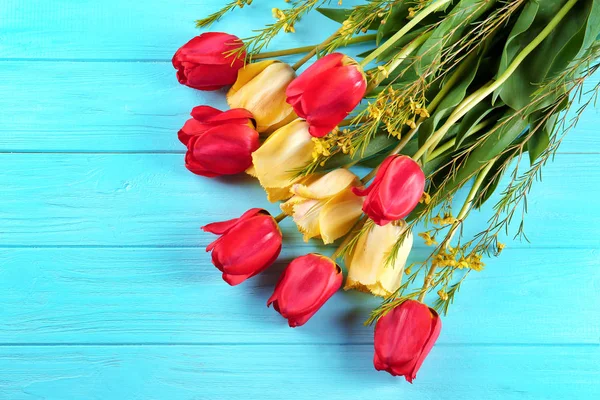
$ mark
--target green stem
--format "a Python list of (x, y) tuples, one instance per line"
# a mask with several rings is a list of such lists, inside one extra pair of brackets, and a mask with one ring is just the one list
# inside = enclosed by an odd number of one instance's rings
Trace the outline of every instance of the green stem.
[[(439, 247), (441, 247), (449, 245), (456, 231), (468, 214), (479, 189), (483, 183), (486, 176), (492, 168), (495, 160), (493, 160), (488, 162), (479, 174), (476, 179), (456, 219), (452, 225), (446, 237)], [(433, 262), (425, 278), (423, 286), (417, 301), (422, 302), (433, 280), (433, 276), (436, 270), (436, 266)]]
[(425, 8), (417, 14), (405, 25), (389, 39), (378, 47), (377, 49), (370, 54), (360, 63), (363, 68), (392, 46), (420, 22), (429, 15), (445, 5), (451, 2), (451, 0), (437, 0), (432, 4)]
[(277, 223), (279, 223), (287, 217), (288, 215), (284, 213), (282, 213), (280, 214), (275, 217), (274, 218)]
[[(471, 66), (471, 61), (475, 58), (471, 55), (455, 70), (446, 83), (443, 88), (439, 91), (426, 108), (428, 113), (432, 114), (441, 102), (443, 99), (459, 80), (464, 72)], [(399, 143), (389, 154), (390, 155), (398, 154), (414, 136), (417, 132), (421, 124), (426, 118), (421, 117), (416, 121), (416, 126), (407, 132)], [(361, 182), (364, 184), (368, 183), (376, 174), (379, 167), (375, 167), (369, 174), (362, 178)], [(350, 164), (351, 167), (360, 161), (360, 160)]]
[(333, 33), (333, 34), (320, 44), (316, 46), (308, 53), (291, 67), (295, 70), (297, 70), (315, 55), (319, 49), (325, 46), (334, 40), (339, 34), (341, 28), (337, 30)]
[[(427, 157), (425, 162), (428, 162), (438, 157), (448, 150), (455, 146), (456, 141), (456, 137), (453, 137), (445, 143), (437, 148)], [(488, 120), (481, 122), (475, 126), (468, 133), (464, 138), (466, 138), (480, 131), (486, 127), (494, 123), (493, 119), (488, 119)]]
[(427, 140), (421, 148), (414, 154), (413, 159), (418, 160), (431, 147), (439, 142), (451, 127), (471, 109), (501, 86), (516, 70), (525, 59), (554, 29), (579, 0), (569, 0), (561, 9), (544, 29), (519, 53), (504, 72), (499, 76), (497, 80), (493, 80), (463, 100), (456, 108), (444, 124), (431, 136)]
[[(251, 56), (252, 60), (257, 60), (269, 58), (274, 58), (291, 55), (300, 54), (312, 51), (316, 47), (320, 47), (320, 43), (319, 45), (312, 45), (282, 50), (269, 52), (264, 52)], [(376, 40), (376, 34), (367, 34), (369, 35), (364, 35), (353, 38), (348, 41), (347, 45), (357, 44)]]
[(382, 72), (376, 74), (369, 84), (367, 89), (367, 93), (371, 92), (375, 88), (391, 73), (409, 56), (415, 51), (428, 39), (432, 32), (425, 32), (418, 37), (414, 39), (403, 48), (394, 58), (389, 64), (385, 66), (385, 71), (380, 71)]

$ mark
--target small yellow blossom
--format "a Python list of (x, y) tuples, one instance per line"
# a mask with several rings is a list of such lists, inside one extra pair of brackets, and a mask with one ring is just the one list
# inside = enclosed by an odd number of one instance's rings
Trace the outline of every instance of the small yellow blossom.
[(423, 192), (422, 196), (419, 202), (424, 204), (429, 205), (431, 201), (431, 197), (427, 192)]
[(470, 268), (476, 271), (480, 271), (484, 269), (485, 264), (481, 261), (482, 255), (473, 253), (468, 256), (467, 260)]
[(441, 300), (446, 301), (448, 300), (448, 295), (444, 290), (440, 289), (437, 293)]
[[(281, 21), (286, 20), (287, 16), (286, 15), (281, 9), (277, 8), (272, 8), (272, 11), (273, 17)], [(293, 24), (289, 24), (285, 23), (283, 27), (284, 31), (287, 33), (294, 33), (295, 31)]]
[(497, 253), (501, 253), (506, 246), (505, 244), (498, 242), (497, 243)]
[(426, 245), (428, 246), (437, 245), (437, 240), (436, 242), (435, 237), (430, 236), (430, 233), (428, 232), (423, 232), (418, 234), (420, 237), (424, 239)]

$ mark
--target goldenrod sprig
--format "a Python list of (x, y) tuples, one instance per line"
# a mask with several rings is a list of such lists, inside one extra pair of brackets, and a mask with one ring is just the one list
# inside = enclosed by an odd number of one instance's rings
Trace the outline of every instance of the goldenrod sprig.
[(253, 0), (235, 0), (230, 2), (218, 11), (211, 14), (207, 17), (196, 21), (196, 27), (207, 27), (211, 25), (215, 22), (219, 20), (227, 13), (234, 10), (236, 8), (242, 8), (246, 5), (250, 5)]
[(314, 8), (331, 0), (300, 0), (291, 2), (291, 7), (286, 9), (273, 8), (273, 16), (277, 19), (274, 23), (267, 25), (263, 29), (257, 30), (255, 35), (247, 38), (243, 39), (244, 45), (231, 54), (241, 54), (246, 51), (250, 60), (253, 55), (258, 53), (267, 46), (274, 37), (283, 30), (286, 32), (294, 32), (296, 23), (306, 14)]

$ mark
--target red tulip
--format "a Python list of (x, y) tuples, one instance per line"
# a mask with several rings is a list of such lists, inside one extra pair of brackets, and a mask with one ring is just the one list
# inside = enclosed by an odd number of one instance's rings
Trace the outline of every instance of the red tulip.
[(172, 60), (173, 66), (178, 70), (177, 77), (180, 83), (196, 89), (209, 91), (216, 90), (232, 84), (236, 81), (238, 70), (244, 66), (245, 52), (235, 57), (225, 54), (243, 46), (242, 42), (237, 36), (218, 32), (208, 32), (195, 37), (177, 50)]
[(354, 193), (359, 196), (367, 196), (363, 206), (363, 211), (377, 224), (382, 226), (405, 217), (416, 207), (422, 197), (425, 185), (425, 176), (419, 165), (408, 156), (393, 155), (386, 158), (380, 167), (372, 184), (366, 189), (353, 188)]
[(211, 106), (198, 106), (193, 108), (191, 114), (192, 118), (186, 121), (183, 127), (179, 130), (178, 135), (180, 141), (187, 146), (190, 139), (194, 136), (200, 136), (210, 129), (217, 126), (227, 124), (234, 124), (254, 128), (254, 119), (252, 114), (247, 110), (240, 108), (227, 110), (223, 112)]
[(436, 311), (417, 301), (411, 300), (406, 300), (379, 319), (375, 327), (374, 348), (375, 346), (374, 365), (377, 370), (384, 370), (395, 376), (403, 375), (408, 382), (412, 382), (423, 362), (439, 336), (441, 329), (441, 320)]
[(252, 165), (252, 154), (260, 146), (258, 133), (253, 127), (251, 120), (252, 116), (247, 110), (237, 109), (222, 112), (211, 107), (202, 106), (194, 108), (192, 112), (193, 118), (187, 121), (178, 134), (180, 141), (187, 145), (188, 150), (185, 157), (185, 164), (187, 169), (196, 174), (208, 177), (237, 174), (243, 172)]
[(286, 268), (280, 277), (273, 294), (267, 302), (267, 306), (272, 305), (287, 320), (290, 327), (296, 327), (305, 324), (337, 290), (341, 287), (343, 278), (341, 269), (330, 258), (316, 254), (309, 254), (294, 259)]
[(310, 126), (309, 131), (313, 137), (323, 137), (331, 131), (355, 108), (365, 95), (367, 84), (366, 79), (361, 67), (351, 58), (339, 53), (332, 53), (318, 60), (305, 71), (288, 86), (286, 93), (288, 103), (292, 105), (297, 115), (306, 120)]
[(276, 221), (266, 210), (255, 208), (247, 211), (241, 217), (227, 221), (212, 223), (202, 227), (203, 231), (214, 233), (222, 236), (206, 247), (207, 252), (212, 250), (212, 262), (222, 273), (223, 280), (232, 286), (236, 285), (261, 272), (271, 265), (277, 258), (281, 250), (282, 242), (282, 234)]

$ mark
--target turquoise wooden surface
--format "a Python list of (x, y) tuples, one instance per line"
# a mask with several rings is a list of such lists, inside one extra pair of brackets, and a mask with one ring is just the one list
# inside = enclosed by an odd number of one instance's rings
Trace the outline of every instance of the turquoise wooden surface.
[[(286, 247), (279, 262), (264, 274), (234, 288), (225, 285), (203, 249), (212, 238), (197, 228), (206, 222), (233, 217), (253, 205), (276, 211), (253, 180), (241, 178), (210, 180), (197, 177), (183, 169), (183, 150), (175, 134), (193, 106), (206, 103), (224, 107), (223, 93), (203, 93), (178, 85), (169, 60), (176, 48), (197, 33), (192, 20), (218, 8), (218, 0), (187, 0), (131, 2), (116, 0), (0, 0), (0, 339), (0, 399), (258, 399), (265, 398), (490, 399), (591, 399), (600, 397), (600, 214), (597, 200), (600, 196), (600, 110), (589, 109), (531, 194), (526, 225), (531, 243), (512, 242), (499, 259), (488, 260), (486, 270), (469, 278), (444, 321), (441, 337), (413, 385), (372, 369), (372, 330), (361, 325), (376, 300), (362, 294), (338, 293), (306, 326), (293, 330), (265, 302), (286, 260), (316, 249), (313, 244), (304, 244), (289, 221), (284, 223)], [(272, 20), (270, 8), (284, 3), (263, 0), (213, 26), (246, 37), (252, 28)], [(315, 14), (298, 26), (296, 35), (281, 35), (272, 48), (317, 43), (335, 29), (336, 25)], [(487, 223), (485, 213), (470, 216), (467, 232), (476, 232)], [(417, 239), (413, 258), (422, 257), (427, 249)]]

